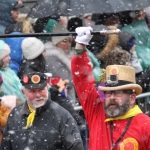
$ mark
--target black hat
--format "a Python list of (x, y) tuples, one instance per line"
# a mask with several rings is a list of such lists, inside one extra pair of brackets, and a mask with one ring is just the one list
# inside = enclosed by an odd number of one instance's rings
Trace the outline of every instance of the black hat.
[(47, 86), (47, 81), (46, 83), (47, 77), (45, 74), (38, 72), (31, 72), (33, 73), (29, 73), (24, 75), (23, 76), (21, 80), (22, 85), (26, 88), (31, 89), (43, 88)]
[(13, 9), (17, 9), (25, 7), (24, 6), (24, 4), (22, 3), (18, 3), (18, 1), (17, 1), (14, 6)]

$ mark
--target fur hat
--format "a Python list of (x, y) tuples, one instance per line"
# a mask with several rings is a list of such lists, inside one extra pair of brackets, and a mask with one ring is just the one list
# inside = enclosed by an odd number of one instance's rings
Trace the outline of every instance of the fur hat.
[(22, 45), (21, 45), (23, 53), (23, 55), (27, 60), (31, 60), (34, 59), (40, 55), (44, 50), (44, 45), (41, 40), (38, 39), (34, 37), (27, 37), (29, 38), (25, 38), (22, 42)]
[[(54, 26), (53, 29), (53, 33), (68, 33), (69, 32), (66, 28), (59, 24), (58, 24)], [(52, 36), (52, 42), (55, 46), (56, 45), (61, 41), (62, 41), (67, 38), (71, 38), (71, 36)]]
[(106, 67), (106, 87), (101, 86), (97, 87), (100, 89), (98, 90), (105, 91), (122, 90), (131, 90), (135, 91), (136, 95), (139, 95), (142, 91), (142, 90), (141, 86), (135, 83), (135, 69), (133, 67), (122, 65), (110, 65)]
[(8, 45), (2, 40), (0, 40), (0, 60), (1, 60), (6, 57), (6, 56), (10, 54), (10, 49)]
[(121, 65), (127, 65), (130, 61), (130, 55), (127, 51), (123, 50), (119, 47), (115, 47), (115, 49), (111, 51), (108, 55), (106, 62), (106, 66), (111, 65), (116, 65), (114, 64)]
[[(88, 46), (87, 47), (90, 51), (94, 53), (98, 59), (104, 62), (105, 62), (106, 58), (107, 60), (107, 54), (108, 56), (109, 52), (113, 50), (117, 44), (119, 39), (118, 36), (119, 35), (114, 34), (106, 35), (102, 35), (98, 34), (100, 35), (93, 35), (92, 39), (90, 41)], [(93, 30), (94, 31), (109, 30), (115, 30), (118, 29), (114, 26), (107, 26), (109, 27), (102, 25), (94, 25), (96, 26), (92, 26)]]

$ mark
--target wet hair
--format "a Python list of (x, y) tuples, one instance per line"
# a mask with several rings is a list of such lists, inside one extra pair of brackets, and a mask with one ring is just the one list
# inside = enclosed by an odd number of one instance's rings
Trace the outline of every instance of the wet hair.
[(115, 47), (115, 49), (111, 51), (108, 55), (106, 63), (106, 66), (111, 65), (128, 65), (126, 64), (130, 62), (130, 54), (126, 51), (122, 49), (120, 48), (122, 47)]

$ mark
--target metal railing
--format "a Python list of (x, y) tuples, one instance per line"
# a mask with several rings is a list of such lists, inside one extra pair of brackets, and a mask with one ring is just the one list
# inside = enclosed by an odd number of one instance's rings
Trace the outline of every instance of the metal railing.
[(148, 93), (143, 93), (138, 96), (137, 95), (137, 99), (136, 102), (143, 112), (144, 113), (149, 116), (150, 116), (150, 92), (146, 92)]

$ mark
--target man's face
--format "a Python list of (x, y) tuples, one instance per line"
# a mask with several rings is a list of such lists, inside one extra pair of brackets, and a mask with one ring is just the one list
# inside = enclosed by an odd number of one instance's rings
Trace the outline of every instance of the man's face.
[(20, 13), (21, 12), (17, 9), (13, 9), (11, 12), (12, 18), (16, 23), (18, 21), (18, 17)]
[(120, 116), (124, 114), (129, 110), (131, 105), (130, 100), (130, 96), (129, 91), (125, 91), (120, 90), (116, 91), (111, 91), (105, 92), (105, 96), (104, 105), (105, 111), (107, 115), (108, 116), (113, 118), (116, 117)]
[(23, 90), (24, 97), (25, 97), (29, 105), (33, 108), (37, 108), (42, 106), (47, 102), (48, 98), (48, 90), (46, 86), (45, 88), (35, 89), (27, 89)]

